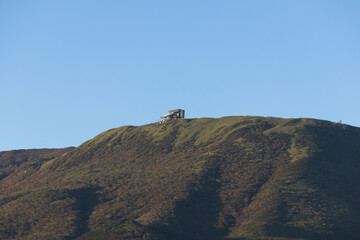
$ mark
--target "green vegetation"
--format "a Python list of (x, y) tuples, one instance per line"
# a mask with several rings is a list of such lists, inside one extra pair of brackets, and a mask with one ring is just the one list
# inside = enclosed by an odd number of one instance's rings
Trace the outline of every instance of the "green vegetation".
[[(73, 146), (68, 148), (60, 149), (43, 149), (21, 150), (17, 150), (2, 152), (0, 152), (0, 180), (6, 177), (18, 169), (21, 164), (25, 163), (29, 165), (30, 171), (38, 163), (43, 163), (61, 155), (73, 149)], [(33, 166), (30, 166), (29, 162), (33, 162)]]
[(59, 150), (51, 154), (42, 149), (37, 152), (0, 152), (0, 174), (4, 176), (0, 182), (0, 239), (85, 239), (212, 240), (274, 239), (278, 240), (295, 239), (357, 239), (360, 234), (360, 205), (358, 200), (360, 196), (360, 128), (313, 119), (282, 119), (244, 116), (236, 117), (189, 119), (173, 120), (163, 124), (156, 123), (137, 127), (127, 126), (109, 130), (73, 149)]

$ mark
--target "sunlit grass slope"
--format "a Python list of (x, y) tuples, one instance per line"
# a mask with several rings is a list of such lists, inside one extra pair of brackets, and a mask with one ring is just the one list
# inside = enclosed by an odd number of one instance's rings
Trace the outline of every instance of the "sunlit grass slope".
[(36, 165), (54, 158), (63, 154), (73, 149), (73, 146), (68, 148), (56, 149), (35, 149), (23, 150), (25, 149), (20, 150), (4, 151), (0, 152), (0, 180), (6, 177), (12, 173), (17, 170), (20, 165), (26, 162), (30, 168), (32, 161)]
[(185, 239), (189, 240), (228, 239), (357, 239), (360, 234), (358, 226), (360, 222), (360, 186), (360, 128), (313, 119), (281, 119), (243, 116), (237, 117), (186, 119), (174, 120), (163, 124), (157, 123), (137, 127), (127, 126), (109, 130), (86, 142), (80, 146), (54, 159), (36, 161), (30, 166), (25, 163), (17, 170), (0, 182), (0, 239), (7, 239)]

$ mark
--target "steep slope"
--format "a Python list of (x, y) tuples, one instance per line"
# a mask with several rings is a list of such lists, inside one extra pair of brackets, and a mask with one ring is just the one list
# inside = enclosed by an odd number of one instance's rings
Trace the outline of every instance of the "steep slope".
[(251, 117), (226, 117), (217, 119), (177, 119), (164, 124), (151, 124), (138, 127), (128, 126), (109, 130), (69, 152), (49, 161), (39, 163), (39, 168), (26, 172), (21, 168), (0, 182), (0, 219), (0, 239), (186, 239), (190, 240), (219, 239), (356, 239), (360, 232), (357, 227), (360, 222), (360, 206), (357, 200), (360, 196), (360, 129), (340, 124), (311, 119), (286, 119)]

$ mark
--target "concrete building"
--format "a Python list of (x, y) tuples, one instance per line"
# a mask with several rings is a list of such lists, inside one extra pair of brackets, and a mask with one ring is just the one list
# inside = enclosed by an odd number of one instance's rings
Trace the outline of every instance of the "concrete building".
[(175, 110), (170, 110), (169, 109), (168, 114), (167, 114), (161, 117), (161, 121), (159, 122), (166, 122), (172, 119), (185, 118), (185, 110), (179, 109), (173, 109)]

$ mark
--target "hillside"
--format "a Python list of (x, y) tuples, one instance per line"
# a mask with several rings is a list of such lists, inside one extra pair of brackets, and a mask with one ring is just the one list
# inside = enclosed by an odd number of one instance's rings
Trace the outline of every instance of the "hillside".
[(22, 150), (18, 150), (6, 151), (0, 152), (0, 180), (6, 177), (12, 173), (17, 170), (20, 165), (26, 162), (28, 163), (35, 162), (40, 164), (45, 161), (52, 159), (64, 153), (73, 149), (73, 146), (68, 148), (58, 149), (38, 149)]
[(24, 163), (8, 176), (0, 181), (0, 239), (142, 239), (175, 240), (306, 239), (358, 239), (360, 218), (360, 129), (346, 125), (311, 119), (287, 119), (252, 117), (224, 117), (217, 119), (204, 118), (198, 119), (178, 119), (162, 124), (156, 123), (137, 127), (127, 126), (109, 130), (73, 149), (55, 158), (33, 160), (31, 165)]

